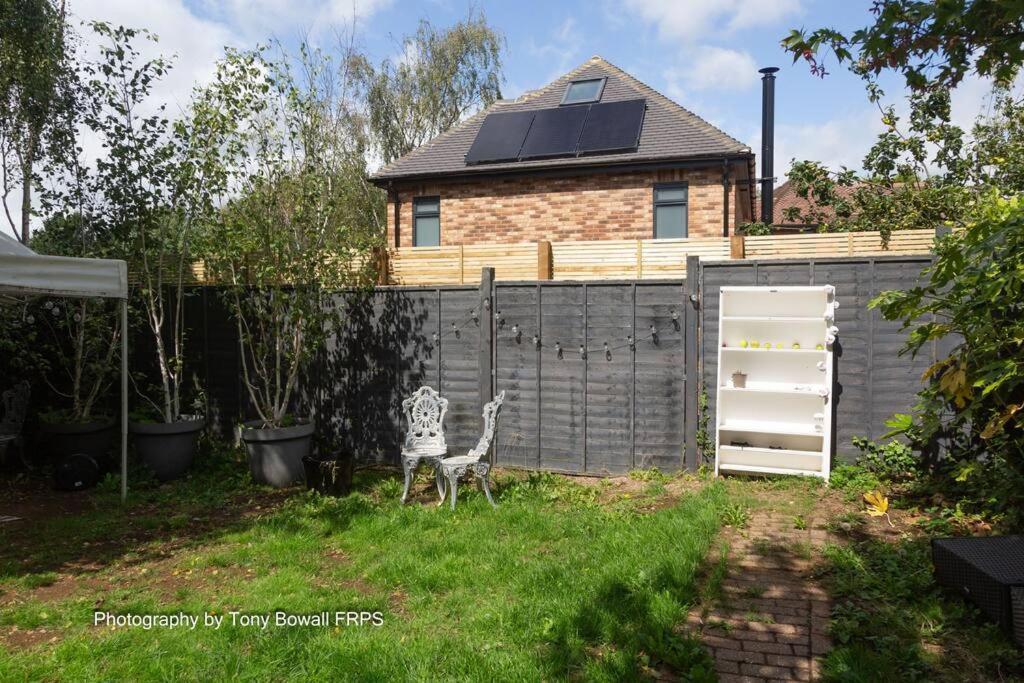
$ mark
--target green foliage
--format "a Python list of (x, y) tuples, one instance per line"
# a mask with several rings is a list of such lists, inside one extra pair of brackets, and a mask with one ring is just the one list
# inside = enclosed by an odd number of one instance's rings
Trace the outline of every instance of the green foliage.
[(376, 199), (367, 184), (363, 140), (353, 128), (347, 71), (320, 51), (303, 44), (296, 67), (286, 54), (271, 60), (266, 51), (231, 52), (219, 66), (216, 80), (204, 94), (207, 109), (213, 108), (234, 124), (224, 134), (225, 165), (231, 170), (231, 185), (239, 190), (212, 221), (204, 236), (203, 253), (209, 271), (224, 285), (225, 300), (237, 324), (241, 348), (243, 382), (256, 415), (265, 425), (280, 426), (290, 408), (302, 367), (313, 357), (343, 312), (330, 309), (325, 294), (337, 288), (369, 284), (372, 264), (366, 253), (381, 242)]
[(975, 610), (958, 598), (948, 599), (934, 582), (930, 566), (930, 549), (927, 539), (904, 539), (892, 543), (878, 540), (854, 541), (844, 545), (828, 544), (824, 550), (824, 580), (834, 600), (829, 630), (835, 645), (823, 663), (827, 680), (848, 681), (907, 680), (913, 681), (970, 680), (980, 681), (1020, 674), (1024, 661), (994, 625), (985, 622)]
[(829, 486), (842, 492), (847, 500), (858, 500), (865, 491), (877, 490), (882, 487), (882, 483), (879, 479), (877, 474), (858, 465), (841, 464), (836, 466), (831, 469), (829, 480)]
[(739, 503), (733, 503), (726, 506), (723, 511), (722, 516), (723, 522), (728, 526), (736, 528), (745, 528), (750, 520), (750, 511), (748, 507)]
[(405, 37), (402, 42), (402, 60), (385, 59), (376, 68), (363, 55), (353, 55), (350, 60), (352, 71), (368, 107), (368, 124), (372, 143), (386, 165), (449, 129), (476, 111), (487, 107), (501, 97), (503, 36), (489, 25), (481, 13), (472, 12), (467, 18), (444, 30), (439, 30), (427, 20), (421, 20), (415, 34)]
[(861, 451), (857, 459), (857, 464), (878, 477), (881, 481), (896, 482), (914, 478), (920, 474), (922, 469), (920, 456), (906, 443), (893, 439), (882, 445), (862, 437), (853, 437), (853, 445)]
[(738, 231), (744, 235), (749, 236), (757, 236), (772, 235), (772, 225), (761, 222), (752, 222), (741, 225)]
[[(899, 427), (921, 443), (947, 438), (954, 465), (961, 468), (960, 479), (970, 478), (975, 472), (1005, 463), (1018, 488), (1024, 473), (1024, 364), (1024, 316), (1019, 308), (1024, 286), (1024, 208), (1018, 198), (1006, 199), (989, 196), (979, 210), (978, 218), (964, 230), (937, 241), (935, 262), (927, 271), (927, 283), (907, 290), (884, 292), (869, 304), (889, 320), (900, 320), (910, 336), (903, 352), (911, 354), (951, 337), (957, 341), (947, 356), (930, 367), (923, 376), (927, 383), (913, 412), (912, 420)], [(1012, 494), (1007, 505), (1016, 505), (1022, 494)], [(985, 453), (991, 461), (984, 465), (976, 462)]]
[[(29, 242), (29, 222), (35, 209), (32, 194), (40, 161), (48, 156), (66, 153), (64, 142), (73, 133), (67, 119), (75, 110), (73, 76), (69, 61), (74, 49), (70, 28), (66, 24), (65, 3), (51, 0), (0, 0), (0, 197), (10, 229), (24, 243)], [(16, 222), (8, 208), (9, 194), (16, 190), (21, 194), (21, 215)]]
[[(36, 392), (35, 404), (54, 403), (46, 407), (60, 413), (69, 422), (88, 422), (97, 408), (101, 411), (109, 407), (109, 391), (116, 377), (115, 371), (120, 342), (119, 304), (110, 300), (51, 298), (29, 302), (24, 308), (23, 325), (12, 344), (23, 345), (32, 339), (39, 345), (26, 357), (34, 359), (36, 370), (51, 393), (50, 400), (44, 400), (40, 392)], [(62, 256), (108, 256), (108, 248), (97, 226), (79, 214), (51, 216), (32, 238), (31, 247), (40, 253)]]
[(710, 420), (709, 401), (706, 388), (702, 383), (698, 398), (698, 423), (696, 434), (697, 448), (701, 464), (711, 464), (715, 462), (715, 438), (710, 427)]
[(792, 54), (794, 63), (801, 58), (809, 63), (812, 73), (824, 77), (827, 73), (822, 52), (830, 49), (840, 64), (847, 64), (853, 72), (872, 82), (883, 71), (895, 71), (903, 76), (907, 86), (914, 90), (947, 90), (954, 87), (971, 73), (1005, 84), (1012, 83), (1024, 59), (1024, 47), (1020, 39), (1024, 29), (1024, 8), (1014, 0), (957, 0), (953, 2), (935, 2), (931, 0), (880, 0), (871, 6), (872, 22), (848, 35), (828, 27), (814, 30), (794, 29), (782, 42), (783, 48)]
[[(862, 176), (844, 167), (834, 172), (815, 161), (794, 161), (787, 174), (796, 194), (807, 201), (806, 209), (797, 206), (786, 208), (784, 218), (789, 222), (815, 224), (824, 232), (859, 231), (879, 231), (884, 241), (895, 231), (911, 229), (930, 229), (943, 224), (963, 224), (972, 211), (974, 190), (964, 185), (969, 176), (979, 181), (984, 174), (974, 172), (978, 167), (964, 141), (965, 133), (951, 122), (950, 96), (946, 91), (911, 94), (909, 120), (903, 125), (893, 106), (882, 108), (882, 122), (885, 127), (864, 158)], [(937, 166), (942, 173), (933, 172)]]

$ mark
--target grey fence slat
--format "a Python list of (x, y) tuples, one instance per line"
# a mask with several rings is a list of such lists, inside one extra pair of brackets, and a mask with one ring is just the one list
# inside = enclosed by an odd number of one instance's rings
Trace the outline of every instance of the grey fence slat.
[[(525, 468), (535, 468), (539, 426), (537, 420), (537, 355), (532, 340), (533, 335), (540, 333), (536, 325), (537, 290), (535, 286), (503, 286), (496, 286), (493, 307), (499, 319), (495, 331), (495, 392), (507, 391), (497, 432), (496, 460), (497, 464)], [(513, 332), (517, 326), (519, 333)]]
[(463, 454), (475, 446), (482, 428), (480, 403), (479, 365), (480, 326), (487, 323), (487, 316), (481, 317), (478, 312), (475, 320), (472, 315), (479, 305), (479, 292), (475, 290), (442, 290), (440, 292), (440, 326), (442, 333), (438, 363), (440, 370), (440, 392), (449, 402), (447, 417), (445, 421), (446, 438), (451, 454)]
[[(591, 473), (622, 473), (631, 468), (630, 450), (631, 400), (629, 393), (632, 368), (632, 352), (625, 345), (632, 332), (632, 294), (630, 286), (592, 284), (587, 287), (587, 331), (589, 352), (587, 366), (587, 420), (585, 437), (587, 442), (587, 471)], [(606, 343), (610, 351), (602, 350)]]
[[(634, 466), (641, 468), (657, 467), (663, 470), (676, 470), (683, 466), (684, 421), (686, 366), (684, 317), (685, 293), (683, 284), (646, 285), (639, 282), (636, 287), (636, 299), (634, 339), (641, 340), (636, 343), (635, 362), (636, 404), (633, 411), (635, 438)], [(658, 332), (655, 340), (646, 340), (652, 325)]]
[[(584, 432), (583, 399), (585, 376), (584, 360), (579, 356), (578, 349), (584, 342), (583, 286), (556, 287), (542, 287), (540, 295), (542, 371), (541, 375), (540, 412), (542, 438), (540, 442), (541, 466), (561, 471), (582, 472), (584, 468), (583, 457)], [(556, 343), (563, 350), (560, 358), (556, 347)]]

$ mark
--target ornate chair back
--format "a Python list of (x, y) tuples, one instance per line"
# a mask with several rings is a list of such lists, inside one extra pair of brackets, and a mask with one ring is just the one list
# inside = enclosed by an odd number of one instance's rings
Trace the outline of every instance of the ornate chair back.
[(26, 416), (30, 393), (30, 385), (27, 381), (23, 381), (11, 389), (4, 391), (0, 397), (0, 435), (19, 435)]
[(478, 461), (485, 456), (490, 448), (495, 432), (505, 394), (504, 389), (497, 397), (485, 405), (483, 411), (484, 429), (483, 434), (475, 447), (467, 454)]
[(423, 386), (401, 403), (409, 426), (402, 450), (407, 452), (447, 450), (443, 424), (449, 402), (429, 386)]

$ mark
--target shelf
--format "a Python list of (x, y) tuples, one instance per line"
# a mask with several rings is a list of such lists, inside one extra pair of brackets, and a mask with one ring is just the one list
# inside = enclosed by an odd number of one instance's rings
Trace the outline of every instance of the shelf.
[(807, 396), (812, 396), (821, 399), (827, 398), (818, 394), (818, 387), (807, 389), (801, 389), (781, 387), (742, 387), (723, 386), (719, 389), (726, 392), (749, 393), (756, 393), (779, 394)]
[(818, 470), (793, 469), (763, 466), (739, 465), (734, 465), (726, 463), (719, 463), (719, 471), (732, 471), (763, 474), (797, 475), (822, 477), (823, 473)]
[(823, 315), (816, 317), (771, 316), (722, 316), (722, 321), (727, 322), (735, 321), (758, 322), (777, 322), (781, 323), (806, 322), (815, 322), (825, 324), (825, 317)]
[(809, 436), (822, 437), (824, 432), (815, 430), (813, 426), (807, 425), (750, 421), (735, 421), (731, 423), (723, 423), (718, 425), (719, 431), (758, 433), (799, 436)]
[(769, 349), (761, 348), (721, 347), (721, 351), (747, 353), (777, 353), (782, 354), (786, 353), (797, 354), (820, 354), (827, 353), (827, 349), (811, 349), (773, 348)]
[(819, 460), (824, 456), (820, 451), (808, 451), (792, 449), (783, 449), (763, 447), (747, 446), (734, 446), (726, 444), (719, 445), (719, 450), (757, 454), (786, 455), (815, 458)]

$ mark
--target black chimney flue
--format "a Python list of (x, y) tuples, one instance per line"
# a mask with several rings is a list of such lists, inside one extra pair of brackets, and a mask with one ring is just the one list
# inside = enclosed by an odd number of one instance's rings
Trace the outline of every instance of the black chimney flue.
[(761, 222), (771, 225), (774, 221), (773, 208), (774, 163), (774, 140), (775, 74), (779, 69), (775, 67), (768, 67), (758, 70), (762, 75), (762, 134), (761, 157)]

